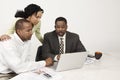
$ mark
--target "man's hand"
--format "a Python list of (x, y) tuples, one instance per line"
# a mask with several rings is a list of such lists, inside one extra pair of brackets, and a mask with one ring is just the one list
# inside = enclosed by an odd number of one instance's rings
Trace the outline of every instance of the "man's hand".
[(45, 60), (46, 62), (46, 67), (52, 66), (53, 65), (53, 61), (51, 57), (50, 57)]
[(57, 55), (57, 59), (59, 62), (60, 56), (61, 54)]
[(0, 41), (2, 41), (7, 40), (11, 38), (9, 35), (3, 34), (5, 35), (0, 36)]

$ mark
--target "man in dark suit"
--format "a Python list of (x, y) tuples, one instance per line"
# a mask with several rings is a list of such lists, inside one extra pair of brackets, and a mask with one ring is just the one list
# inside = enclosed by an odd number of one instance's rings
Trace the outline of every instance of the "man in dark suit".
[(44, 39), (42, 49), (42, 57), (46, 58), (44, 59), (49, 58), (53, 60), (51, 61), (57, 60), (55, 61), (59, 60), (60, 56), (60, 49), (59, 51), (60, 45), (59, 47), (60, 42), (60, 38), (63, 38), (63, 41), (64, 47), (62, 51), (64, 52), (62, 53), (68, 53), (77, 52), (81, 52), (86, 51), (85, 47), (84, 46), (81, 42), (79, 38), (79, 35), (75, 34), (76, 33), (72, 33), (68, 31), (67, 30), (67, 26), (68, 28), (67, 24), (67, 20), (63, 17), (58, 17), (55, 21), (55, 31), (50, 32), (45, 34), (44, 37)]

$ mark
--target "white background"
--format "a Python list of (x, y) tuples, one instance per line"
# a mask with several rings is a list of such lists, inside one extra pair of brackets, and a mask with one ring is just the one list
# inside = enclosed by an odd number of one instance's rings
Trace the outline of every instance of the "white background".
[[(41, 6), (44, 9), (45, 13), (44, 13), (42, 18), (41, 19), (42, 23), (41, 28), (41, 32), (43, 36), (44, 34), (45, 33), (54, 30), (54, 22), (57, 17), (61, 16), (65, 17), (68, 21), (68, 30), (75, 33), (79, 34), (80, 38), (80, 39), (85, 46), (88, 51), (99, 51), (107, 53), (112, 52), (120, 52), (120, 0), (1, 0), (0, 5), (0, 19), (1, 17), (0, 24), (0, 35), (4, 34), (10, 26), (14, 20), (14, 16), (17, 10), (22, 10), (29, 4), (34, 3)], [(34, 46), (35, 52), (33, 53), (36, 53), (36, 48), (41, 44), (33, 35), (34, 39), (32, 39)]]

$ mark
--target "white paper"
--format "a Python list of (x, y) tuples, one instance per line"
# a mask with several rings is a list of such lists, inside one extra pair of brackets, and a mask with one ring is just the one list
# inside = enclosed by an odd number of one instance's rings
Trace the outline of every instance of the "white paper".
[[(61, 75), (57, 72), (56, 72), (53, 70), (49, 68), (42, 68), (41, 71), (45, 71), (42, 73), (38, 74), (34, 72), (30, 72), (22, 73), (18, 75), (11, 79), (9, 80), (61, 80), (62, 79), (62, 75)], [(49, 78), (43, 75), (44, 73), (45, 72), (46, 73), (51, 75), (53, 77)]]
[(91, 64), (95, 62), (95, 58), (93, 58), (87, 57), (86, 62), (85, 60), (85, 64)]

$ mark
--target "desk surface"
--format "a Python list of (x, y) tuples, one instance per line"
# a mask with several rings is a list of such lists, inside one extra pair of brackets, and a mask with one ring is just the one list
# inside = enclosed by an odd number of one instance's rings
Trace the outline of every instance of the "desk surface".
[(71, 70), (62, 72), (60, 72), (61, 76), (62, 74), (64, 78), (64, 80), (120, 80), (120, 76), (119, 78), (120, 74), (120, 56), (117, 55), (120, 55), (120, 54), (113, 53), (111, 54), (103, 54), (102, 58), (98, 61), (94, 61), (96, 62), (90, 64), (86, 64), (80, 69)]
[[(76, 69), (67, 71), (57, 72), (64, 78), (61, 80), (120, 80), (120, 56), (119, 56), (120, 54), (118, 53), (114, 53), (110, 54), (103, 54), (102, 58), (101, 59), (97, 61), (95, 59), (95, 62), (90, 64), (86, 64), (80, 69)], [(33, 74), (28, 73), (27, 75), (27, 73), (22, 75), (21, 74), (10, 80), (21, 80), (22, 77), (22, 80), (31, 80), (29, 79), (33, 80), (34, 77), (34, 80), (41, 80), (41, 79), (43, 80), (42, 76), (38, 75), (31, 73)], [(43, 79), (46, 80), (59, 80), (57, 79)]]

